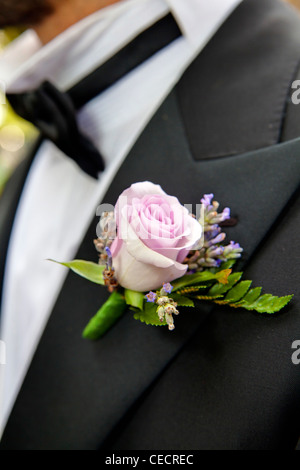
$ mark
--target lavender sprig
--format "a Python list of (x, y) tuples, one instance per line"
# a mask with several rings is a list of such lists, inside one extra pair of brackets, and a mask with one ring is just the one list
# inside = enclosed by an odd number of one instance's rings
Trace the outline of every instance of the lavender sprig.
[(174, 320), (173, 315), (177, 315), (180, 313), (177, 309), (177, 303), (173, 299), (168, 296), (173, 290), (173, 286), (169, 283), (165, 283), (161, 289), (155, 293), (151, 291), (145, 295), (147, 302), (156, 304), (157, 306), (156, 313), (161, 323), (166, 322), (170, 331), (175, 329)]
[[(217, 213), (220, 205), (217, 201), (213, 201), (214, 194), (203, 195), (205, 196), (201, 199), (202, 207), (204, 212), (203, 216), (204, 226), (203, 228), (205, 232), (213, 230), (222, 222), (230, 218), (230, 208), (225, 208), (221, 213)], [(199, 220), (200, 224), (202, 222)]]
[(218, 202), (213, 200), (214, 194), (207, 194), (201, 199), (202, 207), (202, 215), (198, 222), (202, 225), (204, 236), (202, 246), (189, 254), (185, 261), (188, 264), (190, 273), (198, 272), (208, 268), (219, 268), (222, 263), (232, 259), (236, 259), (240, 258), (243, 251), (239, 244), (232, 241), (226, 246), (222, 245), (227, 235), (222, 230), (219, 224), (229, 219), (230, 219), (230, 208), (225, 208), (222, 212), (218, 212), (220, 205)]
[(94, 242), (95, 247), (99, 254), (99, 265), (106, 265), (109, 257), (106, 248), (110, 249), (116, 234), (116, 225), (114, 217), (114, 212), (106, 212), (102, 214), (102, 216), (99, 225), (101, 229), (100, 235)]

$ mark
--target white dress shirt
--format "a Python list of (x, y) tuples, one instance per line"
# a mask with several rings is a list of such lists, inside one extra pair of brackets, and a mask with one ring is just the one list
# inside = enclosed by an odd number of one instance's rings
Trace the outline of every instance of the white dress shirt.
[(11, 237), (5, 274), (2, 308), (0, 339), (6, 343), (6, 365), (0, 365), (0, 435), (3, 430), (36, 348), (67, 274), (68, 270), (47, 261), (48, 258), (64, 261), (74, 258), (86, 231), (117, 171), (146, 125), (185, 71), (241, 0), (123, 0), (86, 18), (70, 28), (43, 47), (33, 31), (28, 31), (10, 46), (0, 60), (0, 80), (5, 81), (9, 92), (23, 91), (39, 85), (43, 79), (48, 79), (61, 89), (67, 89), (113, 55), (141, 32), (171, 11), (178, 22), (183, 35), (85, 106), (78, 114), (79, 125), (92, 139), (104, 157), (106, 164), (105, 170), (96, 181), (87, 176), (68, 158), (49, 141), (43, 143), (36, 156), (22, 195)]

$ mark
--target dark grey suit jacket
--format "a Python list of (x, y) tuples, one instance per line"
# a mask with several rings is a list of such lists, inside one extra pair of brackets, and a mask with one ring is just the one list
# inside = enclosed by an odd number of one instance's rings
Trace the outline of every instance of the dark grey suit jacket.
[[(133, 319), (129, 311), (100, 342), (91, 342), (81, 339), (81, 332), (91, 316), (108, 296), (106, 291), (70, 273), (62, 289), (7, 426), (0, 449), (157, 449), (260, 449), (271, 450), (295, 448), (300, 432), (299, 422), (300, 367), (292, 363), (292, 343), (300, 338), (299, 286), (299, 201), (297, 197), (300, 169), (300, 106), (292, 105), (290, 98), (291, 84), (299, 75), (300, 41), (300, 19), (296, 11), (277, 0), (245, 0), (225, 23), (167, 98), (141, 136), (118, 173), (104, 199), (108, 203), (115, 203), (120, 192), (134, 182), (148, 180), (158, 183), (170, 194), (174, 194), (184, 203), (197, 204), (204, 193), (212, 193), (225, 206), (229, 206), (239, 221), (238, 226), (227, 229), (228, 239), (237, 241), (246, 249), (240, 268), (245, 269), (245, 276), (275, 295), (295, 294), (293, 302), (282, 313), (269, 317), (245, 311), (202, 305), (192, 310), (182, 310), (173, 333), (164, 328), (147, 327)], [(1, 201), (2, 224), (0, 245), (3, 266), (13, 216), (27, 171), (25, 161), (11, 180)], [(95, 260), (93, 242), (97, 222), (95, 218), (77, 254), (77, 258)]]

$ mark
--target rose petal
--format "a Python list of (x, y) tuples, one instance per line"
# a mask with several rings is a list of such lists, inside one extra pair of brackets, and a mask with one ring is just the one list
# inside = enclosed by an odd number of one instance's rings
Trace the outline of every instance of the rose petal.
[(181, 277), (186, 273), (188, 266), (176, 262), (172, 263), (167, 263), (166, 267), (158, 266), (139, 261), (131, 255), (127, 248), (129, 247), (123, 242), (117, 256), (113, 260), (113, 264), (119, 284), (128, 289), (129, 289), (141, 292), (146, 292), (160, 288), (165, 282), (170, 282)]
[(201, 238), (202, 230), (201, 226), (197, 220), (193, 219), (186, 208), (182, 206), (176, 197), (167, 195), (160, 186), (146, 181), (134, 184), (122, 193), (117, 202), (115, 212), (115, 216), (118, 232), (118, 236), (111, 247), (114, 267), (116, 271), (116, 277), (121, 285), (130, 289), (143, 291), (155, 289), (161, 287), (162, 283), (169, 282), (184, 275), (188, 269), (186, 265), (182, 263), (189, 252)]

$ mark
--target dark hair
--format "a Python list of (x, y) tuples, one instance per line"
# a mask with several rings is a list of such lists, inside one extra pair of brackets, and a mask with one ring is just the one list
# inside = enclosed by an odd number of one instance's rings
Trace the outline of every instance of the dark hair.
[(53, 11), (51, 0), (0, 0), (0, 28), (11, 26), (27, 26), (32, 25), (39, 22), (42, 18)]

